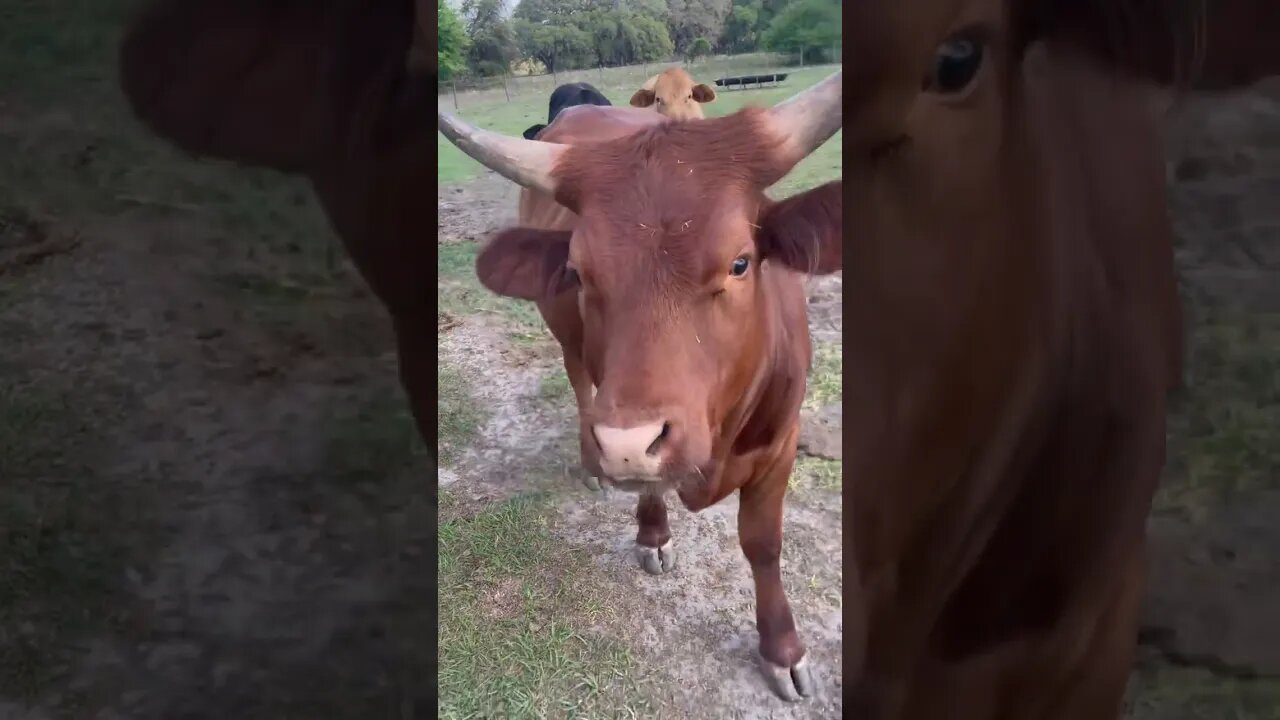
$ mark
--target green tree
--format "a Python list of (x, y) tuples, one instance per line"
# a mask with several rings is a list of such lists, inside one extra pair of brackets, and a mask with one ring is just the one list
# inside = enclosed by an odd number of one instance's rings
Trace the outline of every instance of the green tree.
[(761, 44), (767, 49), (776, 51), (801, 53), (806, 57), (812, 57), (815, 52), (820, 53), (830, 50), (841, 43), (841, 7), (839, 1), (827, 0), (799, 0), (782, 9), (761, 36)]
[(462, 14), (466, 22), (467, 36), (470, 42), (467, 54), (468, 64), (474, 73), (484, 76), (502, 75), (508, 71), (511, 63), (520, 56), (514, 32), (504, 17), (505, 9), (503, 0), (465, 0), (462, 4)]
[(544, 24), (516, 18), (512, 23), (520, 52), (523, 57), (541, 62), (548, 72), (592, 66), (596, 58), (594, 43), (590, 34), (573, 25)]
[(674, 54), (674, 45), (667, 24), (659, 17), (645, 13), (637, 13), (630, 17), (628, 25), (633, 38), (633, 56), (629, 62), (649, 62), (669, 59)]
[(753, 52), (758, 48), (762, 9), (761, 0), (743, 0), (735, 3), (726, 21), (724, 33), (721, 39), (721, 47), (731, 53)]
[(718, 38), (722, 35), (726, 20), (732, 7), (731, 0), (667, 0), (670, 11), (669, 25), (673, 42), (677, 51), (686, 52), (696, 37)]
[(466, 53), (468, 41), (460, 18), (444, 0), (438, 0), (438, 63), (440, 78), (448, 80), (466, 67)]
[(712, 46), (709, 40), (704, 37), (697, 37), (691, 42), (687, 51), (687, 57), (691, 60), (710, 55), (712, 50)]
[(513, 18), (541, 24), (549, 23), (562, 26), (572, 23), (575, 18), (579, 18), (586, 13), (614, 9), (614, 2), (610, 0), (520, 0), (513, 13)]
[(652, 11), (652, 5), (629, 5), (615, 8), (608, 2), (602, 4), (597, 0), (570, 0), (569, 4), (577, 8), (577, 12), (567, 14), (563, 12), (565, 6), (544, 0), (525, 0), (517, 7), (512, 24), (521, 55), (526, 58), (539, 61), (551, 71), (596, 66), (600, 64), (617, 65), (670, 58), (673, 47), (667, 27)]

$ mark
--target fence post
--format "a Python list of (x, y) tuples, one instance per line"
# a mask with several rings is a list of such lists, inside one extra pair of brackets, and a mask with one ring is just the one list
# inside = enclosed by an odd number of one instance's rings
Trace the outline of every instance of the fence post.
[(456, 111), (461, 109), (459, 108), (456, 85), (457, 82), (455, 78), (451, 82), (452, 92), (455, 108)]

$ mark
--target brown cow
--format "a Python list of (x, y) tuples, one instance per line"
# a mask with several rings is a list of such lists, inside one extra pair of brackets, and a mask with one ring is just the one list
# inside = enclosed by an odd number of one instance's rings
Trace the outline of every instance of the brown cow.
[[(829, 273), (839, 269), (839, 183), (831, 183), (774, 204), (763, 192), (839, 128), (840, 73), (770, 111), (751, 111), (698, 123), (668, 123), (658, 114), (631, 108), (580, 106), (567, 109), (532, 142), (487, 133), (442, 113), (440, 130), (471, 156), (528, 187), (520, 199), (520, 226), (500, 233), (482, 250), (476, 265), (482, 284), (499, 294), (534, 301), (563, 350), (565, 368), (578, 401), (582, 464), (601, 484), (637, 493), (637, 543), (641, 566), (654, 575), (670, 571), (676, 563), (663, 494), (673, 489), (687, 509), (697, 512), (740, 490), (739, 539), (755, 578), (761, 658), (776, 691), (791, 700), (811, 693), (812, 679), (783, 588), (779, 562), (784, 497), (796, 455), (800, 411), (811, 355), (803, 272)], [(813, 245), (816, 229), (828, 243)]]
[(716, 100), (716, 92), (706, 84), (696, 84), (690, 75), (682, 68), (674, 67), (650, 78), (630, 99), (630, 105), (641, 108), (653, 107), (657, 112), (667, 117), (680, 120), (695, 119), (702, 119), (704, 115), (701, 105)]
[[(1026, 16), (1027, 4), (954, 0), (912, 4), (876, 2), (858, 4), (846, 132), (849, 215), (846, 338), (850, 527), (856, 573), (849, 604), (855, 611), (855, 718), (1116, 718), (1133, 658), (1142, 584), (1144, 523), (1164, 460), (1165, 393), (1179, 381), (1182, 336), (1163, 183), (1163, 147), (1144, 72), (1160, 78), (1146, 53), (1179, 18), (1144, 18), (1131, 7), (1064, 3)], [(673, 228), (650, 223), (668, 207), (694, 218), (695, 242), (726, 258), (737, 240), (738, 215), (722, 213), (706, 187), (677, 182), (682, 160), (705, 179), (707, 159), (760, 162), (748, 116), (634, 131), (621, 115), (583, 111), (556, 137), (566, 146), (520, 145), (442, 119), (442, 129), (476, 157), (527, 186), (541, 188), (581, 216), (569, 230), (508, 229), (486, 248), (477, 267), (483, 282), (498, 293), (536, 299), (569, 353), (579, 353), (584, 462), (606, 474), (629, 470), (616, 456), (657, 474), (667, 451), (687, 462), (689, 418), (706, 403), (706, 383), (719, 381), (709, 405), (735, 391), (722, 343), (751, 325), (730, 314), (710, 349), (683, 320), (693, 296), (671, 288), (681, 268), (700, 280), (687, 287), (719, 287), (703, 259), (667, 251)], [(836, 215), (803, 210), (813, 225), (774, 233), (768, 209), (761, 233), (835, 262)], [(762, 654), (769, 658), (768, 598), (749, 547), (755, 520), (738, 525), (757, 580)], [(689, 355), (720, 358), (699, 368), (686, 364)], [(650, 524), (641, 501), (640, 544)]]
[[(1162, 137), (1146, 80), (1173, 82), (1178, 68), (1194, 73), (1196, 12), (1190, 4), (1113, 0), (934, 0), (906, 3), (875, 0), (845, 5), (848, 23), (844, 170), (846, 227), (845, 302), (846, 541), (853, 547), (845, 605), (858, 616), (845, 625), (853, 663), (851, 717), (897, 720), (1083, 720), (1117, 718), (1134, 657), (1144, 569), (1144, 525), (1165, 458), (1165, 393), (1180, 380), (1182, 331), (1165, 194)], [(1237, 27), (1240, 45), (1209, 46), (1196, 83), (1219, 89), (1257, 77), (1263, 62), (1246, 72), (1223, 55), (1258, 52), (1266, 41), (1254, 28)], [(1208, 18), (1209, 38), (1222, 37), (1231, 0), (1222, 1)]]
[[(849, 686), (863, 718), (1113, 718), (1132, 654), (1135, 599), (1141, 591), (1141, 524), (1160, 463), (1162, 390), (1177, 374), (1177, 322), (1161, 191), (1157, 127), (1127, 80), (1115, 78), (1092, 58), (1164, 81), (1172, 78), (1164, 51), (1141, 57), (1125, 48), (1168, 46), (1157, 30), (1179, 27), (1169, 17), (1125, 23), (1138, 0), (867, 0), (853, 4), (844, 160), (850, 203), (847, 333), (848, 521)], [(431, 10), (420, 0), (418, 23), (410, 1), (310, 0), (157, 0), (130, 25), (122, 50), (121, 83), (137, 114), (150, 128), (190, 152), (305, 174), (360, 271), (394, 318), (402, 379), (425, 443), (434, 446), (435, 334), (429, 325), (436, 220), (421, 200), (434, 181), (431, 79), (408, 57), (415, 30)], [(1278, 63), (1267, 29), (1277, 27), (1274, 0), (1218, 0), (1204, 25), (1201, 85), (1221, 89), (1242, 85)], [(779, 243), (811, 235), (803, 231), (765, 241)]]

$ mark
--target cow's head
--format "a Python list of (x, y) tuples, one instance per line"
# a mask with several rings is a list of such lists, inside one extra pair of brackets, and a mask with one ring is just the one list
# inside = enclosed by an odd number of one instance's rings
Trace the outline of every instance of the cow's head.
[(702, 119), (704, 115), (701, 104), (713, 102), (716, 97), (715, 91), (707, 84), (696, 84), (688, 73), (681, 68), (671, 68), (652, 78), (652, 87), (643, 87), (635, 92), (630, 100), (631, 106), (643, 108), (653, 106), (658, 113), (674, 119)]
[[(498, 233), (477, 258), (477, 271), (484, 286), (504, 296), (543, 301), (575, 293), (583, 327), (583, 362), (597, 389), (592, 403), (582, 411), (587, 470), (616, 480), (706, 478), (720, 427), (737, 420), (756, 390), (757, 372), (770, 361), (769, 334), (787, 331), (777, 309), (783, 293), (792, 306), (803, 305), (803, 290), (786, 269), (826, 274), (840, 269), (840, 191), (838, 181), (775, 204), (762, 193), (838, 129), (840, 121), (840, 73), (772, 110), (753, 109), (700, 123), (661, 123), (605, 143), (563, 145), (498, 136), (441, 113), (440, 130), (472, 157), (529, 188), (550, 194), (580, 217), (572, 232), (514, 227)], [(784, 271), (792, 283), (778, 281)]]
[[(1134, 76), (1148, 72), (1161, 47), (1170, 50), (1179, 39), (1177, 3), (1144, 3), (1137, 0), (937, 0), (909, 3), (876, 0), (845, 5), (854, 37), (847, 38), (843, 176), (846, 188), (850, 266), (846, 276), (846, 399), (856, 411), (845, 415), (851, 438), (876, 447), (858, 458), (887, 457), (891, 439), (901, 450), (894, 462), (962, 464), (978, 438), (987, 436), (1033, 353), (1053, 342), (1056, 357), (1070, 344), (1097, 344), (1106, 324), (1091, 316), (1107, 265), (1140, 268), (1122, 281), (1143, 291), (1171, 276), (1159, 127)], [(912, 457), (912, 447), (944, 439), (950, 449)], [(1126, 253), (1144, 254), (1142, 263), (1123, 258)]]

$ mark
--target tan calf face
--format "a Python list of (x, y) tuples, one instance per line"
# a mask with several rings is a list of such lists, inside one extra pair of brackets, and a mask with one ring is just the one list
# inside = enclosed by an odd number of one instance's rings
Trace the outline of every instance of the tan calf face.
[(681, 68), (672, 68), (652, 78), (631, 97), (630, 104), (635, 107), (652, 107), (661, 114), (674, 119), (702, 119), (704, 115), (701, 105), (715, 100), (716, 96), (715, 91), (707, 84), (696, 84), (691, 76)]

